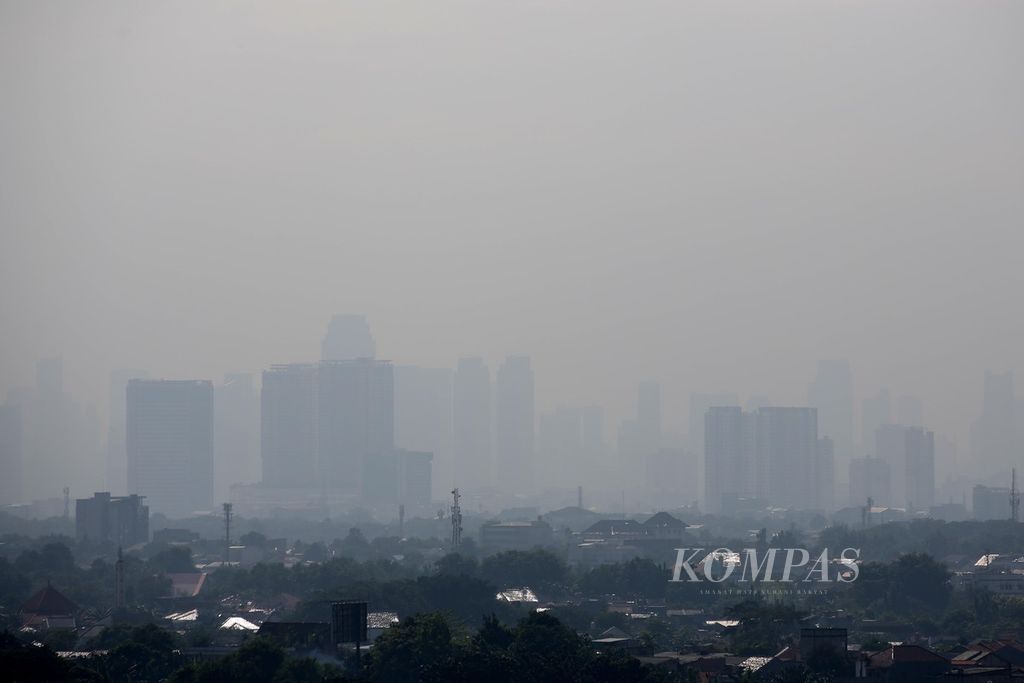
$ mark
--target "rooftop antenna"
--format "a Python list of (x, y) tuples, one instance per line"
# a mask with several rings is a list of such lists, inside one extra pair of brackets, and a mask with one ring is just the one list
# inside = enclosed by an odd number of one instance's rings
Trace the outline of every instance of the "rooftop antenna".
[(230, 561), (231, 535), (230, 532), (232, 516), (232, 503), (228, 502), (223, 504), (223, 508), (225, 528), (225, 546), (224, 565), (227, 566)]
[(870, 517), (872, 508), (873, 508), (874, 504), (873, 498), (869, 496), (866, 501), (866, 504), (862, 511), (862, 526), (866, 527), (870, 525), (871, 519)]
[(1010, 495), (1010, 507), (1011, 519), (1014, 523), (1019, 521), (1019, 516), (1021, 500), (1021, 495), (1016, 486), (1016, 470), (1014, 467), (1012, 471)]
[(460, 504), (460, 493), (458, 487), (452, 490), (453, 500), (453, 505), (451, 511), (452, 535), (451, 539), (452, 549), (455, 550), (459, 548), (461, 544), (461, 538), (463, 529), (462, 524), (462, 516)]

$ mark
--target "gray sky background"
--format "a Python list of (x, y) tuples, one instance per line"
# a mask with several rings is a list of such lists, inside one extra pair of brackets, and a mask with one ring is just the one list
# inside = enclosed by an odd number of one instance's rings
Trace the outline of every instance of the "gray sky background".
[(802, 403), (818, 357), (849, 357), (860, 397), (882, 385), (924, 397), (928, 424), (965, 442), (986, 368), (1024, 370), (1024, 191), (1024, 3), (815, 1), (685, 2), (55, 2), (0, 1), (0, 391), (31, 382), (35, 358), (63, 352), (70, 390), (105, 409), (108, 369), (139, 366), (158, 376), (208, 377), (316, 357), (329, 316), (337, 311), (367, 313), (382, 357), (410, 363), (451, 366), (460, 353), (484, 354), (493, 369), (504, 353), (531, 353), (537, 370), (538, 408), (591, 400), (609, 405), (612, 424), (630, 407), (637, 379), (663, 380), (668, 425), (684, 428), (690, 391), (723, 390), (767, 394), (778, 403)]

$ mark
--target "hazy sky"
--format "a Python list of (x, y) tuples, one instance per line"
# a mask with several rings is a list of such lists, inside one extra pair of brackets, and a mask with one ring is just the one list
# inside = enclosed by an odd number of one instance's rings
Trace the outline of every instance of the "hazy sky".
[(639, 378), (662, 379), (669, 427), (683, 426), (690, 391), (729, 390), (801, 404), (818, 357), (848, 357), (861, 396), (881, 386), (923, 396), (929, 426), (962, 437), (979, 404), (984, 369), (1024, 369), (1024, 2), (757, 1), (575, 2), (57, 2), (1, 0), (0, 16), (0, 391), (31, 382), (35, 358), (63, 352), (70, 390), (105, 405), (109, 368), (141, 367), (158, 376), (219, 378), (223, 372), (316, 358), (328, 318), (337, 311), (368, 314), (381, 358), (450, 366), (461, 353), (483, 354), (494, 368), (505, 353), (533, 354), (540, 409), (564, 402), (605, 402), (614, 421), (625, 411)]

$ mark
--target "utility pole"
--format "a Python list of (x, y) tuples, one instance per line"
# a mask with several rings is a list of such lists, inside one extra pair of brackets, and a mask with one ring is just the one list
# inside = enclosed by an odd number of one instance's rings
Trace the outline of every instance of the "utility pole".
[(454, 488), (452, 492), (453, 497), (452, 516), (451, 520), (452, 526), (452, 535), (451, 539), (452, 551), (457, 550), (461, 544), (461, 538), (463, 529), (462, 524), (462, 516), (460, 504), (460, 493), (458, 488)]
[(228, 502), (223, 504), (224, 519), (225, 527), (225, 545), (224, 566), (227, 566), (230, 561), (231, 535), (230, 531), (232, 516), (232, 503)]

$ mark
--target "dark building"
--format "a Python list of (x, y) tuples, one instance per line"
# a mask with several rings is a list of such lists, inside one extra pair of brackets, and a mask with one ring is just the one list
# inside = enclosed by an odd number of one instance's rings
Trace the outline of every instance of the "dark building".
[(97, 492), (92, 498), (76, 500), (76, 539), (103, 542), (109, 541), (119, 546), (131, 546), (149, 541), (149, 508), (142, 504), (143, 498), (137, 495), (114, 497), (108, 492)]
[(134, 493), (146, 497), (151, 510), (170, 516), (186, 516), (198, 511), (207, 511), (213, 508), (213, 384), (205, 380), (146, 380), (132, 379), (127, 384), (127, 433), (128, 489)]

